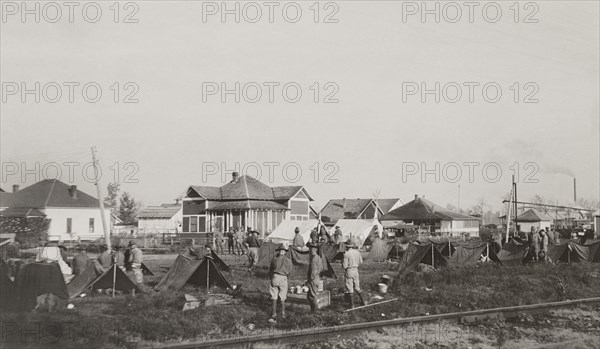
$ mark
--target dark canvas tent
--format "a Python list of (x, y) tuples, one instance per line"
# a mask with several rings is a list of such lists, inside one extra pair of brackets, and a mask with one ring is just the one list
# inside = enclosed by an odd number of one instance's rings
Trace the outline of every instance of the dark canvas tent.
[(113, 265), (106, 271), (99, 275), (97, 273), (93, 262), (90, 261), (83, 272), (75, 277), (67, 286), (69, 298), (74, 298), (88, 289), (92, 290), (103, 289), (113, 289), (128, 293), (132, 290), (137, 292), (141, 292), (137, 285), (133, 282), (127, 276), (117, 265)]
[[(310, 252), (307, 250), (300, 250), (290, 246), (285, 256), (292, 260), (293, 268), (291, 277), (306, 277), (310, 260)], [(266, 242), (260, 247), (259, 252), (258, 262), (257, 266), (262, 267), (268, 267), (276, 254), (276, 249), (279, 244)], [(324, 270), (322, 275), (331, 278), (335, 278), (336, 276), (334, 271), (327, 256), (332, 254), (337, 251), (336, 246), (334, 245), (322, 245), (318, 252), (324, 261)]]
[[(399, 260), (403, 257), (405, 248), (403, 248), (403, 244), (401, 244), (399, 239), (394, 239), (393, 241), (389, 243), (390, 249), (388, 253), (388, 259)], [(409, 244), (405, 244), (406, 246)]]
[(455, 265), (476, 265), (480, 261), (482, 256), (487, 257), (492, 261), (501, 264), (501, 262), (499, 258), (488, 243), (480, 243), (476, 245), (467, 243), (466, 244), (460, 243), (454, 243), (453, 245), (455, 249), (454, 253), (452, 255), (449, 259), (450, 264)]
[(435, 248), (439, 250), (446, 258), (450, 258), (455, 251), (456, 249), (453, 243), (449, 241), (445, 242), (437, 242), (429, 240), (433, 244), (434, 244)]
[(448, 260), (430, 243), (424, 244), (410, 243), (407, 248), (400, 263), (399, 268), (400, 272), (406, 271), (416, 267), (419, 264), (426, 264), (434, 267), (435, 268), (443, 267), (448, 265)]
[(33, 309), (37, 302), (37, 296), (49, 293), (53, 294), (58, 297), (64, 299), (68, 299), (68, 294), (66, 285), (58, 263), (31, 263), (24, 266), (19, 272), (17, 276), (18, 287), (20, 299), (20, 305), (22, 309), (27, 311)]
[(180, 289), (187, 284), (203, 287), (209, 286), (217, 286), (230, 289), (231, 285), (219, 270), (212, 258), (206, 257), (200, 260), (189, 258), (180, 254), (162, 280), (157, 284), (155, 288), (161, 290), (168, 288), (175, 289)]
[(597, 247), (596, 246), (597, 244), (588, 245), (584, 245), (571, 241), (566, 243), (558, 245), (553, 246), (549, 246), (549, 255), (551, 259), (554, 263), (576, 263), (584, 261), (588, 261), (593, 262)]
[(365, 260), (368, 261), (376, 262), (387, 261), (389, 252), (392, 246), (385, 240), (377, 237), (373, 240), (371, 249)]
[(9, 278), (8, 273), (8, 267), (3, 263), (5, 262), (0, 262), (0, 309), (5, 309), (14, 305), (17, 299), (17, 291), (15, 283)]
[(510, 239), (509, 241), (502, 246), (502, 248), (498, 254), (498, 257), (503, 264), (519, 264), (524, 262), (528, 249), (528, 244), (520, 242), (514, 239)]
[(600, 241), (598, 241), (594, 243), (589, 245), (590, 252), (590, 256), (588, 260), (590, 262), (596, 263), (600, 263)]

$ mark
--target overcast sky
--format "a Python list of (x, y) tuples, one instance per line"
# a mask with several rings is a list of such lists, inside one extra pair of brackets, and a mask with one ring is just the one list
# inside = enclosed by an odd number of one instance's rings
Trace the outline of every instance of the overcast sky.
[[(117, 24), (110, 2), (97, 2), (103, 11), (98, 23), (86, 23), (79, 8), (75, 9), (74, 23), (69, 23), (67, 7), (58, 23), (49, 23), (55, 9), (48, 8), (40, 23), (4, 7), (1, 35), (1, 70), (4, 99), (1, 108), (2, 189), (9, 190), (12, 184), (29, 185), (35, 180), (32, 174), (22, 180), (21, 168), (13, 175), (13, 164), (25, 162), (30, 170), (36, 161), (52, 176), (51, 162), (79, 161), (73, 183), (93, 194), (95, 189), (81, 177), (81, 167), (90, 160), (89, 147), (95, 144), (103, 170), (102, 185), (106, 185), (116, 173), (107, 167), (118, 162), (120, 182), (135, 169), (124, 164), (134, 161), (140, 170), (132, 176), (140, 182), (121, 186), (147, 205), (173, 201), (189, 184), (222, 186), (220, 173), (203, 177), (203, 168), (213, 170), (211, 163), (225, 163), (228, 170), (251, 163), (261, 164), (263, 181), (273, 185), (304, 185), (320, 207), (331, 198), (368, 198), (378, 189), (381, 197), (398, 197), (407, 202), (417, 193), (442, 205), (457, 204), (460, 183), (460, 207), (467, 208), (481, 198), (498, 210), (503, 196), (509, 190), (515, 162), (520, 169), (519, 199), (527, 200), (536, 194), (567, 205), (573, 202), (573, 177), (577, 177), (577, 196), (598, 200), (600, 189), (599, 60), (599, 6), (597, 1), (538, 1), (538, 9), (521, 6), (517, 24), (511, 2), (500, 2), (502, 13), (497, 23), (488, 23), (477, 6), (470, 24), (466, 6), (458, 23), (450, 23), (453, 8), (437, 24), (432, 16), (407, 15), (407, 3), (392, 1), (337, 1), (337, 8), (320, 6), (319, 23), (314, 23), (313, 2), (297, 2), (303, 13), (297, 23), (288, 23), (281, 14), (281, 6), (274, 8), (274, 23), (269, 23), (267, 6), (257, 23), (235, 22), (233, 17), (208, 16), (204, 24), (202, 3), (190, 1), (139, 1), (134, 23), (121, 23), (135, 8), (121, 8)], [(262, 97), (257, 103), (235, 102), (232, 94), (222, 103), (220, 94), (202, 96), (205, 82), (247, 85), (247, 99), (255, 96), (254, 82), (262, 87)], [(29, 89), (54, 82), (62, 86), (62, 96), (57, 103), (46, 102), (56, 94), (52, 83), (36, 104), (31, 94), (22, 103), (20, 90), (13, 95), (12, 88), (24, 82)], [(432, 95), (402, 95), (407, 82), (433, 89), (435, 82), (447, 87), (438, 104)], [(102, 88), (102, 96), (96, 104), (83, 100), (81, 87), (92, 81)], [(303, 95), (296, 104), (282, 98), (282, 86), (291, 82), (300, 86)], [(503, 90), (498, 102), (485, 101), (481, 87), (489, 83)], [(125, 95), (134, 91), (134, 86), (123, 87), (128, 81), (137, 84), (136, 103), (122, 104)], [(439, 184), (432, 173), (421, 180), (421, 163), (431, 170), (439, 163)], [(266, 82), (277, 82), (273, 103), (269, 103)], [(69, 104), (67, 82), (76, 82), (74, 102)], [(271, 184), (265, 162), (278, 162)], [(456, 104), (445, 101), (456, 96), (456, 86), (461, 86), (462, 96)], [(472, 104), (465, 81), (476, 83)], [(477, 162), (471, 183), (466, 162)], [(114, 82), (119, 82), (119, 104), (113, 101)], [(335, 90), (336, 103), (323, 103), (323, 99)], [(334, 11), (338, 23), (321, 23)], [(319, 83), (319, 103), (314, 102), (315, 81)], [(488, 181), (481, 172), (485, 163), (497, 163), (488, 166)], [(291, 183), (299, 166), (303, 173), (296, 183)], [(459, 164), (463, 177), (455, 179), (455, 165)], [(519, 83), (519, 103), (515, 103), (515, 83)], [(62, 165), (64, 182), (69, 182), (66, 165)], [(495, 91), (488, 88), (485, 98), (494, 99)], [(539, 23), (523, 23), (528, 15)], [(501, 168), (502, 176), (495, 182), (497, 167)], [(288, 162), (287, 173), (287, 181), (281, 170)], [(522, 103), (528, 97), (538, 103)], [(248, 7), (248, 19), (255, 14)], [(257, 170), (247, 167), (251, 176)], [(294, 89), (286, 97), (294, 98)]]

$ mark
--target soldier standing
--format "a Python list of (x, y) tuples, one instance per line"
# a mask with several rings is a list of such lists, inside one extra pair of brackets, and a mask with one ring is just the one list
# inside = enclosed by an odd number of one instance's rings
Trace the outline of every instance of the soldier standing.
[(270, 276), (270, 280), (271, 280), (269, 289), (272, 302), (272, 319), (276, 317), (277, 300), (280, 299), (281, 303), (281, 315), (285, 320), (285, 301), (287, 297), (288, 285), (288, 278), (292, 268), (292, 263), (290, 259), (285, 256), (287, 249), (284, 244), (280, 244), (276, 250), (277, 254), (272, 260), (269, 268)]
[(352, 309), (354, 305), (353, 293), (355, 290), (358, 295), (363, 306), (367, 304), (364, 299), (361, 293), (358, 268), (363, 261), (357, 246), (353, 242), (349, 241), (346, 244), (347, 250), (344, 255), (342, 265), (345, 270), (345, 280), (346, 296)]
[(321, 278), (320, 279), (320, 274), (323, 270), (323, 262), (321, 258), (317, 253), (318, 245), (317, 245), (310, 242), (306, 245), (310, 248), (310, 261), (307, 278), (307, 285), (309, 290), (307, 294), (307, 298), (309, 302), (311, 310), (313, 313), (317, 311), (317, 303), (316, 298)]

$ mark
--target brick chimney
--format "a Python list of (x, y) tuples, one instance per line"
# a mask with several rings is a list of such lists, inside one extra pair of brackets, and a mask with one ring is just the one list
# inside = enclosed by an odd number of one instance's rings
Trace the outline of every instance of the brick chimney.
[(69, 189), (69, 193), (72, 199), (77, 199), (77, 186), (75, 185), (71, 185)]
[(414, 199), (417, 200), (418, 198), (418, 194), (415, 194)]
[(12, 186), (12, 192), (15, 193), (19, 191), (19, 185), (16, 185), (16, 184)]
[(234, 183), (238, 183), (237, 182), (239, 178), (239, 174), (237, 171), (232, 173), (232, 181), (230, 182)]

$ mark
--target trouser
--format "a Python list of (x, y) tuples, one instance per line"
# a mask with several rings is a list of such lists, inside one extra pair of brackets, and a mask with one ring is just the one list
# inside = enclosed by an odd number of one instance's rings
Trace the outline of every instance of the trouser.
[(271, 280), (269, 289), (271, 300), (277, 301), (278, 296), (282, 303), (286, 301), (288, 289), (288, 279), (286, 276), (278, 274), (273, 274)]
[(217, 239), (215, 244), (216, 246), (216, 250), (218, 254), (224, 254), (223, 241), (219, 239)]
[(258, 248), (256, 247), (250, 247), (248, 250), (249, 254), (248, 252), (249, 262), (250, 264), (249, 268), (251, 268), (254, 266), (258, 259)]
[(243, 244), (243, 239), (237, 239), (236, 241), (236, 245), (237, 251), (239, 254), (243, 254), (245, 251)]
[(232, 240), (228, 240), (228, 253), (230, 253), (230, 254), (235, 252), (234, 241)]
[(317, 301), (316, 299), (318, 291), (319, 285), (319, 280), (315, 280), (317, 281), (311, 281), (307, 284), (308, 288), (307, 298), (309, 302), (312, 311), (316, 311), (317, 309)]
[(346, 293), (352, 294), (354, 290), (357, 292), (361, 292), (360, 285), (358, 269), (356, 268), (348, 268), (347, 270), (346, 268), (345, 279), (345, 283)]
[(134, 273), (136, 281), (138, 284), (142, 284), (143, 282), (143, 274), (142, 270), (141, 263), (132, 263), (131, 266), (132, 270)]

